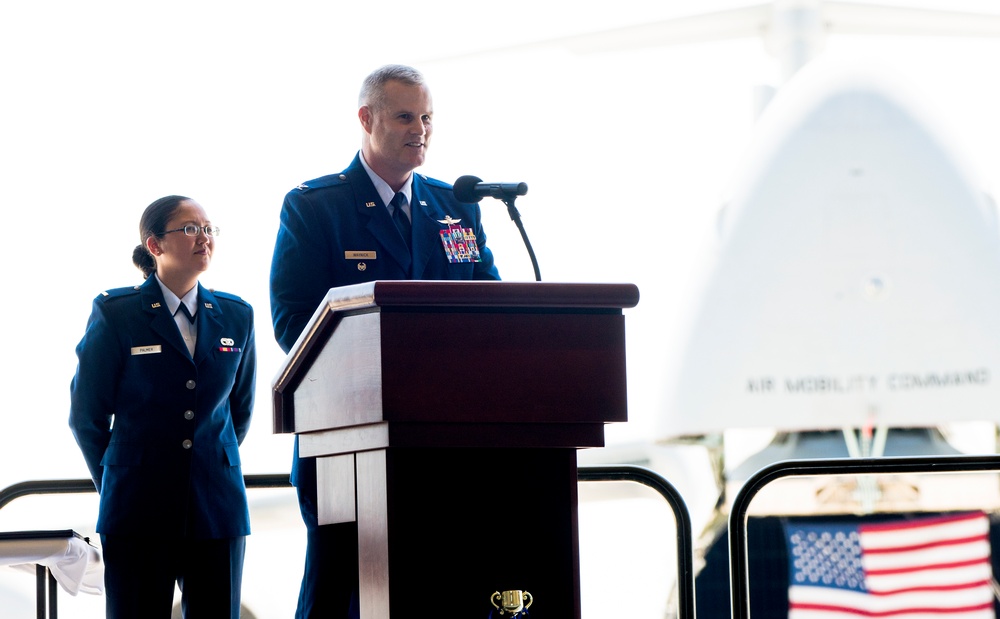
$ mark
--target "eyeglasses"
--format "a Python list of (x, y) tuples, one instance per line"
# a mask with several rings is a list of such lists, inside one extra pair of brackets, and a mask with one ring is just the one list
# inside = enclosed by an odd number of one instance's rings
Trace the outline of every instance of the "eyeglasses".
[(164, 231), (161, 235), (169, 233), (182, 231), (187, 236), (197, 236), (203, 231), (208, 237), (216, 237), (221, 233), (221, 229), (217, 226), (213, 226), (209, 225), (205, 226), (199, 226), (192, 224), (188, 224), (181, 228)]

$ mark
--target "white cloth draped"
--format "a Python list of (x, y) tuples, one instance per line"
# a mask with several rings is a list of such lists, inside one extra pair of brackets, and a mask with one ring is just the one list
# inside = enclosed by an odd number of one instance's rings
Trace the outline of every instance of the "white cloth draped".
[(104, 589), (104, 567), (101, 552), (85, 540), (73, 536), (64, 538), (36, 538), (0, 540), (0, 565), (8, 565), (15, 568), (34, 573), (36, 565), (42, 565), (48, 568), (63, 590), (75, 596), (80, 592), (98, 595), (102, 594)]

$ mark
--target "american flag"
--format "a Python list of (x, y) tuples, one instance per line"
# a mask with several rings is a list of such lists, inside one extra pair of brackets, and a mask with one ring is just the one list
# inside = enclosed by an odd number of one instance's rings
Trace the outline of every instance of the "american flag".
[(857, 619), (865, 617), (896, 619), (939, 619), (943, 617), (966, 619), (994, 619), (988, 517), (980, 512), (860, 524), (786, 522), (784, 526), (790, 559), (789, 619)]

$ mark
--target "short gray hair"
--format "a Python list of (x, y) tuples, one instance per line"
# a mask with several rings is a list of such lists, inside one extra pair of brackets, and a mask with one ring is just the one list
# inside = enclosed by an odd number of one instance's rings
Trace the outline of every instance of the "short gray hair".
[(391, 64), (378, 68), (367, 76), (363, 82), (359, 97), (359, 107), (367, 106), (374, 111), (382, 109), (385, 103), (385, 84), (391, 81), (398, 81), (409, 86), (417, 86), (426, 84), (423, 75), (416, 69), (405, 65)]

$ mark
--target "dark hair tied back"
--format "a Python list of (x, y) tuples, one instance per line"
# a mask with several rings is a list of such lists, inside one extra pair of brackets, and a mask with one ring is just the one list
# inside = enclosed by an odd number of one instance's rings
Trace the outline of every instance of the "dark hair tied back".
[(147, 206), (142, 215), (139, 223), (140, 243), (133, 251), (132, 261), (143, 274), (143, 278), (147, 278), (156, 271), (155, 259), (147, 250), (146, 242), (149, 237), (161, 238), (162, 233), (182, 202), (191, 199), (184, 196), (172, 195), (160, 198)]

